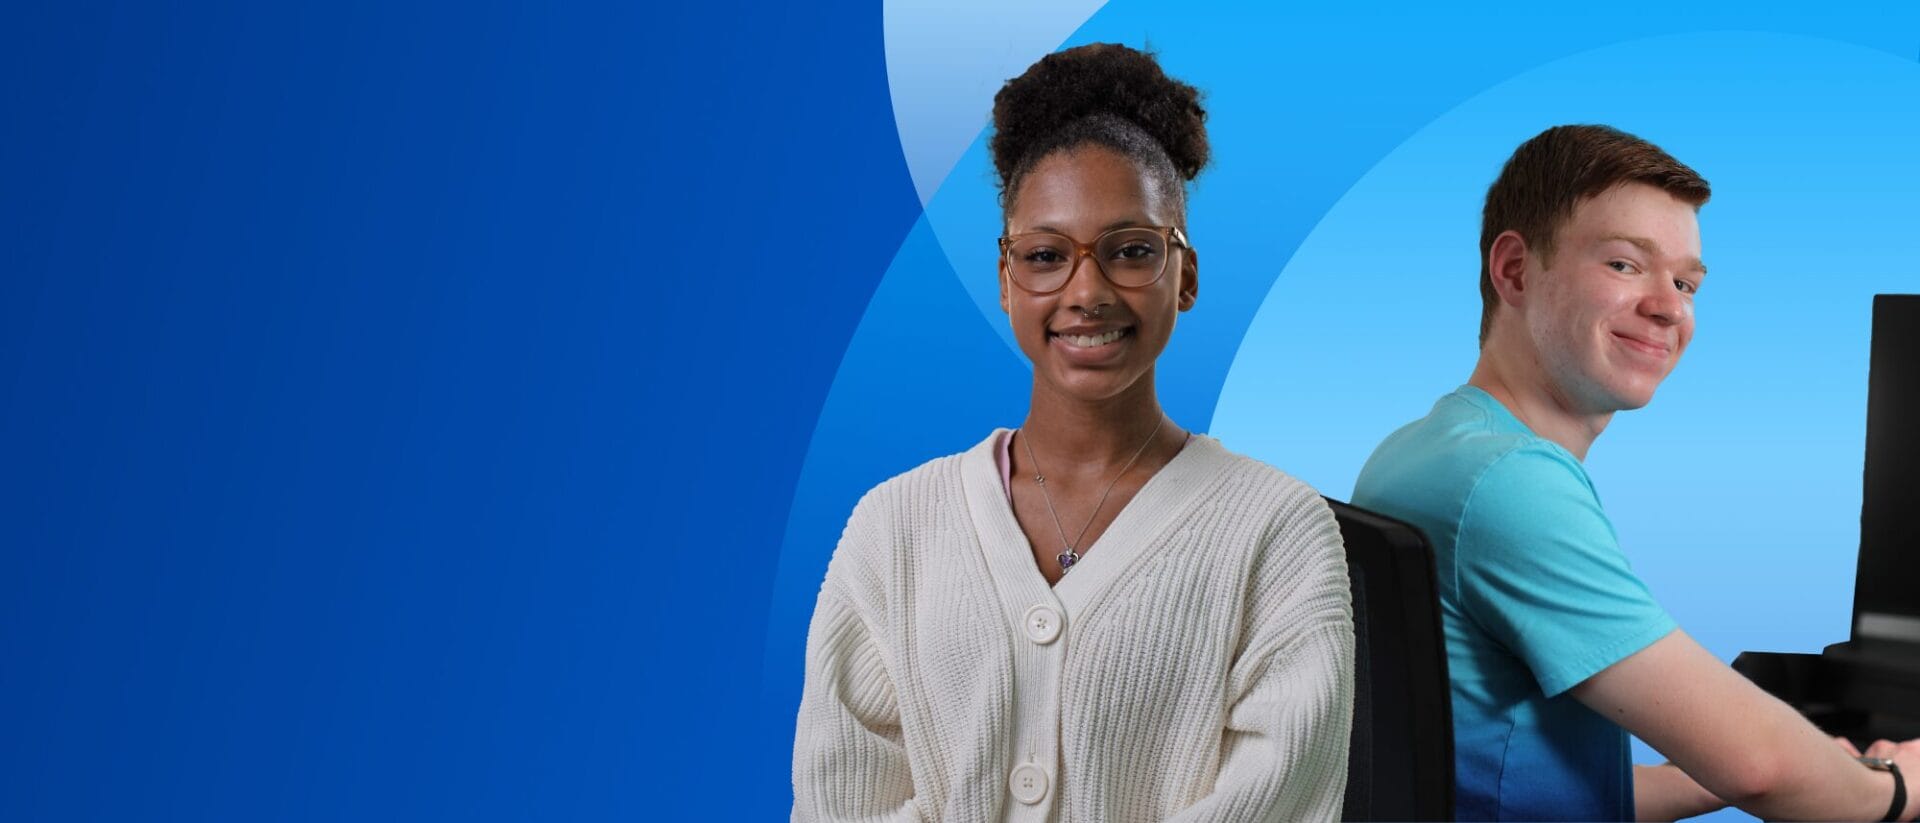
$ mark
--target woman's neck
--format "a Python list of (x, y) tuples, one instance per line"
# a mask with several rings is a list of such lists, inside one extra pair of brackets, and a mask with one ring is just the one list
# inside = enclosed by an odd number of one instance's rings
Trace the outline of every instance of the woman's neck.
[[(1150, 435), (1164, 441), (1176, 436), (1184, 441), (1185, 432), (1170, 423), (1163, 425), (1164, 413), (1158, 403), (1150, 373), (1116, 397), (1090, 401), (1066, 396), (1036, 380), (1029, 413), (1022, 427), (1041, 460), (1049, 465), (1050, 471), (1079, 471), (1106, 472), (1130, 461)], [(1148, 446), (1147, 452), (1158, 451)]]

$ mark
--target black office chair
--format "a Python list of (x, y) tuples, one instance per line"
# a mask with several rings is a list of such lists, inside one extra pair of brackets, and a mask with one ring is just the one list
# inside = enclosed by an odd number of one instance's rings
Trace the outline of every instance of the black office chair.
[(1355, 702), (1347, 785), (1341, 819), (1348, 821), (1400, 821), (1453, 820), (1454, 767), (1449, 685), (1433, 554), (1425, 537), (1413, 526), (1328, 498), (1346, 544), (1356, 631)]

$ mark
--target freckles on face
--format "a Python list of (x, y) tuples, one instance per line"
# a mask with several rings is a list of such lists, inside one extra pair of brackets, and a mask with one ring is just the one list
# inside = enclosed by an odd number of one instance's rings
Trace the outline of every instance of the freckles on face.
[[(1137, 288), (1114, 286), (1093, 258), (1073, 257), (1071, 274), (1064, 287), (1046, 294), (1031, 293), (1007, 277), (1003, 258), (1002, 286), (1016, 339), (1034, 365), (1036, 378), (1066, 394), (1090, 400), (1107, 398), (1126, 390), (1148, 374), (1168, 340), (1179, 308), (1179, 295), (1186, 252), (1169, 244), (1165, 252), (1165, 269), (1157, 282)], [(1008, 236), (1045, 232), (1065, 237), (1073, 244), (1091, 244), (1114, 228), (1177, 226), (1177, 214), (1150, 176), (1128, 157), (1105, 147), (1086, 145), (1050, 154), (1022, 177), (1006, 220)]]

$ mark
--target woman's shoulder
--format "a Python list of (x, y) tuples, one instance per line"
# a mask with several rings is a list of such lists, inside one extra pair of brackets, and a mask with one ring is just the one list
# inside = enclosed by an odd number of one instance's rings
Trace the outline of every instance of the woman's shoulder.
[[(862, 495), (853, 508), (829, 567), (829, 578), (838, 574), (874, 587), (891, 578), (899, 569), (901, 553), (912, 554), (924, 543), (954, 533), (955, 527), (968, 522), (966, 496), (967, 474), (993, 470), (991, 450), (1002, 430), (997, 430), (983, 442), (962, 452), (936, 457), (878, 483)], [(976, 461), (987, 460), (984, 470)]]
[(989, 467), (993, 458), (992, 450), (1007, 430), (995, 429), (986, 439), (964, 451), (936, 457), (880, 482), (865, 493), (855, 507), (854, 517), (879, 515), (902, 507), (917, 508), (931, 504), (957, 500), (963, 494), (964, 476), (968, 467), (980, 468), (972, 464), (984, 459)]
[(1233, 501), (1228, 508), (1236, 512), (1243, 523), (1250, 519), (1258, 521), (1263, 543), (1269, 552), (1279, 547), (1282, 555), (1304, 559), (1334, 555), (1344, 558), (1344, 547), (1337, 522), (1327, 500), (1310, 484), (1262, 460), (1228, 450), (1216, 440), (1207, 438), (1218, 451), (1223, 483), (1217, 494)]
[(1331, 515), (1323, 497), (1314, 487), (1280, 468), (1260, 459), (1230, 450), (1218, 440), (1209, 436), (1196, 434), (1194, 444), (1212, 452), (1209, 457), (1214, 463), (1222, 485), (1222, 493), (1245, 499), (1248, 509), (1311, 517), (1323, 512)]
[(1314, 613), (1351, 620), (1346, 548), (1338, 522), (1326, 498), (1306, 482), (1259, 459), (1230, 452), (1234, 481), (1246, 489), (1248, 498), (1265, 501), (1248, 515), (1261, 518), (1260, 545), (1249, 575), (1268, 596), (1258, 600), (1289, 613)]

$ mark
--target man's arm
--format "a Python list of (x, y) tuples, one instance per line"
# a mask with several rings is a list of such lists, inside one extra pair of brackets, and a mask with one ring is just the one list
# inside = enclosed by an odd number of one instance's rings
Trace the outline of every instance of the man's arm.
[[(1892, 776), (1860, 765), (1790, 707), (1753, 685), (1678, 629), (1571, 688), (1570, 693), (1588, 707), (1640, 737), (1715, 796), (1764, 819), (1822, 819), (1881, 820), (1894, 796)], [(1660, 809), (1637, 803), (1638, 809), (1650, 811), (1684, 810), (1686, 788), (1660, 774), (1636, 771), (1636, 791), (1652, 790), (1648, 801)], [(1910, 821), (1919, 813), (1920, 739), (1895, 745), (1891, 754), (1910, 781), (1907, 806), (1899, 818)]]
[(1637, 821), (1672, 821), (1691, 817), (1724, 808), (1727, 804), (1705, 788), (1672, 763), (1666, 763), (1657, 766), (1635, 765), (1633, 769), (1635, 815)]

